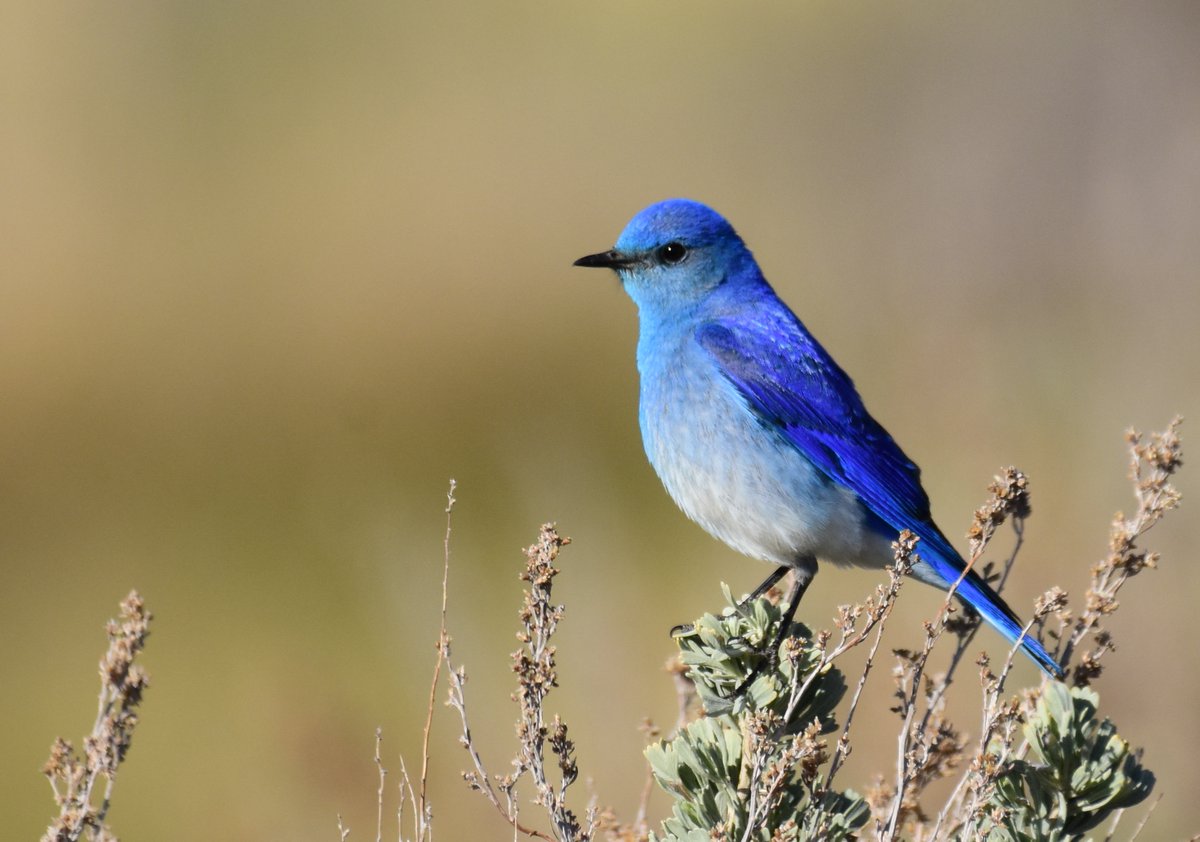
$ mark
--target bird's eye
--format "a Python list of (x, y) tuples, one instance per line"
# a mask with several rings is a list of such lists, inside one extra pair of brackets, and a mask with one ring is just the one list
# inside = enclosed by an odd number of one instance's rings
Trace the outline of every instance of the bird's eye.
[(661, 246), (657, 251), (657, 255), (662, 264), (673, 265), (680, 263), (687, 256), (687, 248), (682, 244), (674, 241)]

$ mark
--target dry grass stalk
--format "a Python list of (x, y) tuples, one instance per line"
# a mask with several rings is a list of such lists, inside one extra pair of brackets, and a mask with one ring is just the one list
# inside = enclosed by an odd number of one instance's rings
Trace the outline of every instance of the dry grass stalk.
[(1164, 515), (1178, 507), (1182, 496), (1169, 480), (1182, 464), (1181, 444), (1178, 432), (1183, 418), (1176, 416), (1164, 432), (1153, 434), (1148, 443), (1139, 431), (1127, 431), (1130, 471), (1137, 507), (1131, 518), (1118, 511), (1110, 529), (1109, 553), (1091, 569), (1091, 579), (1085, 594), (1084, 610), (1073, 620), (1065, 610), (1060, 613), (1061, 652), (1054, 653), (1063, 662), (1070, 661), (1079, 647), (1090, 637), (1091, 646), (1083, 651), (1072, 671), (1072, 682), (1078, 686), (1086, 686), (1096, 679), (1102, 671), (1101, 660), (1106, 653), (1116, 649), (1111, 635), (1103, 626), (1103, 620), (1118, 608), (1117, 594), (1126, 581), (1146, 569), (1157, 567), (1159, 555), (1139, 548), (1137, 541), (1162, 519)]
[[(529, 584), (519, 616), (523, 628), (516, 634), (522, 645), (513, 655), (513, 668), (519, 682), (514, 697), (520, 709), (517, 725), (518, 749), (512, 762), (514, 772), (495, 778), (488, 774), (471, 736), (464, 692), (466, 670), (451, 667), (449, 705), (458, 711), (463, 728), (460, 743), (466, 748), (475, 768), (463, 775), (471, 788), (483, 794), (501, 813), (517, 833), (536, 838), (566, 842), (589, 842), (597, 829), (600, 811), (589, 805), (584, 823), (566, 805), (567, 790), (579, 779), (574, 745), (563, 722), (556, 716), (548, 727), (544, 711), (544, 700), (557, 684), (555, 648), (551, 641), (564, 609), (552, 601), (552, 581), (559, 571), (553, 562), (570, 539), (560, 537), (552, 524), (544, 524), (537, 542), (526, 550), (526, 566), (520, 577)], [(545, 809), (553, 836), (519, 822), (517, 787), (522, 777), (529, 775), (537, 792), (534, 801)], [(546, 763), (546, 747), (555, 758), (557, 784), (552, 782)]]
[[(137, 591), (132, 591), (121, 603), (119, 619), (107, 622), (108, 648), (99, 665), (101, 683), (97, 714), (91, 733), (85, 738), (83, 756), (78, 755), (70, 742), (57, 737), (43, 771), (49, 781), (60, 811), (42, 836), (42, 842), (72, 842), (84, 838), (98, 842), (116, 842), (116, 838), (105, 824), (119, 767), (127, 755), (138, 719), (137, 711), (149, 678), (135, 660), (144, 647), (152, 617)], [(103, 780), (103, 791), (98, 790)]]
[[(406, 803), (410, 805), (413, 813), (411, 842), (429, 842), (432, 838), (432, 808), (427, 795), (428, 772), (430, 756), (430, 740), (437, 689), (443, 664), (448, 661), (450, 640), (446, 628), (452, 515), (456, 499), (457, 482), (451, 478), (447, 494), (446, 517), (443, 547), (443, 570), (439, 636), (436, 645), (437, 656), (432, 676), (422, 737), (422, 753), (421, 772), (418, 786), (414, 788), (402, 754), (399, 758), (400, 766), (396, 815), (399, 841), (404, 842), (404, 812)], [(382, 729), (376, 728), (373, 762), (378, 772), (379, 783), (376, 795), (377, 815), (376, 842), (382, 842), (387, 770), (382, 761)], [(340, 842), (346, 842), (351, 830), (344, 825), (342, 817), (338, 815), (337, 819)]]

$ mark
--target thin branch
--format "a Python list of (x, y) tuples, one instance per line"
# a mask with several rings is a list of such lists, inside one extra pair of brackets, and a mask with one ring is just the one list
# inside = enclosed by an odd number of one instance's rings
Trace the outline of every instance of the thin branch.
[(452, 514), (455, 503), (456, 481), (451, 478), (447, 494), (446, 523), (444, 538), (443, 577), (439, 635), (437, 647), (437, 656), (430, 688), (422, 744), (422, 763), (419, 787), (417, 815), (418, 825), (418, 842), (425, 840), (428, 830), (427, 782), (429, 759), (429, 742), (437, 687), (442, 666), (447, 658), (449, 640), (446, 631), (446, 623), (448, 592), (448, 576), (450, 557), (450, 545)]
[(405, 798), (405, 793), (414, 815), (413, 822), (414, 834), (419, 834), (421, 830), (418, 806), (416, 800), (416, 796), (402, 753), (399, 758), (401, 770), (400, 782), (398, 786), (399, 792), (399, 804), (397, 814), (397, 818), (400, 829), (399, 835), (402, 839), (403, 827), (403, 813)]
[(895, 839), (904, 805), (906, 791), (913, 780), (908, 745), (914, 735), (912, 727), (916, 709), (916, 701), (927, 662), (934, 645), (944, 629), (947, 617), (952, 609), (952, 600), (958, 588), (970, 572), (979, 556), (972, 555), (957, 578), (951, 585), (942, 604), (933, 620), (925, 623), (925, 640), (921, 651), (914, 656), (907, 657), (908, 666), (904, 667), (909, 683), (908, 693), (901, 696), (902, 727), (898, 736), (896, 789), (886, 825), (881, 840)]
[[(464, 773), (464, 777), (470, 786), (483, 794), (517, 832), (535, 838), (556, 842), (554, 837), (520, 823), (517, 818), (515, 804), (511, 798), (511, 785), (516, 782), (511, 780), (503, 790), (508, 798), (511, 807), (507, 810), (501, 804), (490, 777), (474, 744), (469, 724), (464, 691), (465, 673), (451, 664), (448, 673), (450, 688), (450, 696), (448, 704), (459, 713), (462, 726), (462, 735), (459, 742), (467, 751), (475, 768), (475, 773)], [(449, 650), (447, 650), (447, 662), (450, 662)]]
[(382, 763), (381, 753), (382, 729), (377, 727), (375, 734), (375, 747), (374, 760), (379, 774), (379, 785), (377, 793), (377, 831), (376, 842), (382, 842), (382, 829), (385, 783), (387, 772)]
[[(101, 684), (93, 729), (84, 739), (82, 752), (78, 755), (70, 743), (58, 737), (52, 745), (50, 758), (42, 769), (49, 781), (60, 811), (42, 837), (44, 842), (76, 842), (86, 834), (89, 839), (114, 839), (105, 822), (111, 804), (117, 770), (127, 755), (138, 719), (136, 712), (148, 683), (148, 676), (134, 660), (144, 647), (152, 617), (137, 591), (131, 591), (121, 603), (119, 619), (107, 622), (108, 647), (99, 664)], [(101, 777), (106, 779), (99, 806), (92, 801)]]
[(843, 762), (850, 752), (849, 733), (864, 688), (882, 639), (885, 624), (881, 621), (877, 626), (875, 638), (869, 651), (845, 717), (843, 728), (833, 755), (829, 771), (825, 781), (825, 787), (831, 789), (833, 781)]
[[(1150, 818), (1162, 800), (1164, 794), (1160, 794), (1154, 801), (1135, 829), (1135, 831), (1129, 842), (1136, 842), (1142, 831), (1147, 824)], [(1192, 838), (1193, 841), (1200, 837), (1194, 836)]]

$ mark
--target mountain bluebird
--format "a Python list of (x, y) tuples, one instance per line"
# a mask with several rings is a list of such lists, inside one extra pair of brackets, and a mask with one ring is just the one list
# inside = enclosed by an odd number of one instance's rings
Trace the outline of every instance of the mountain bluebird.
[[(820, 561), (882, 567), (893, 560), (891, 545), (902, 529), (918, 535), (916, 577), (945, 590), (960, 577), (966, 563), (933, 522), (918, 468), (866, 410), (852, 382), (768, 284), (748, 248), (724, 217), (691, 200), (672, 199), (647, 207), (630, 221), (612, 250), (579, 258), (575, 266), (612, 268), (637, 307), (640, 326), (636, 360), (641, 379), (639, 419), (646, 454), (671, 496), (688, 516), (713, 535), (743, 553), (777, 566), (755, 595), (763, 593), (790, 570), (794, 575), (781, 637)], [(1022, 622), (983, 579), (971, 569), (955, 593), (1013, 644), (1022, 636)], [(1020, 639), (1025, 652), (1047, 673), (1061, 677), (1062, 670), (1035, 638)]]

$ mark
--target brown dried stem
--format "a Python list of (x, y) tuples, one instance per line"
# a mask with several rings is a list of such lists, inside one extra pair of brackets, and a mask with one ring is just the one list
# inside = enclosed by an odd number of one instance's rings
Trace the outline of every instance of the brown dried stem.
[[(83, 837), (100, 842), (115, 840), (105, 821), (110, 806), (118, 768), (127, 755), (138, 719), (136, 712), (148, 683), (148, 676), (134, 660), (144, 647), (152, 617), (136, 589), (121, 602), (119, 619), (107, 622), (108, 648), (99, 665), (101, 683), (97, 714), (91, 733), (85, 738), (83, 756), (79, 756), (68, 741), (56, 738), (43, 771), (48, 778), (60, 811), (42, 837), (43, 842), (75, 842)], [(102, 777), (105, 783), (99, 805), (95, 803), (96, 789)]]
[[(1178, 507), (1182, 496), (1169, 480), (1182, 464), (1181, 444), (1178, 431), (1183, 419), (1176, 415), (1164, 432), (1153, 434), (1147, 444), (1139, 431), (1131, 430), (1125, 435), (1129, 448), (1130, 478), (1133, 482), (1137, 511), (1129, 519), (1119, 512), (1114, 517), (1110, 533), (1109, 553), (1091, 569), (1091, 580), (1085, 595), (1085, 607), (1076, 619), (1063, 643), (1060, 660), (1067, 664), (1086, 637), (1091, 637), (1092, 647), (1083, 653), (1071, 676), (1075, 685), (1087, 686), (1102, 672), (1101, 658), (1115, 647), (1110, 634), (1103, 628), (1103, 619), (1119, 607), (1117, 594), (1128, 579), (1145, 569), (1157, 567), (1159, 555), (1141, 549), (1136, 542), (1170, 511)], [(1063, 614), (1063, 623), (1069, 623), (1069, 615)]]
[[(544, 524), (537, 543), (526, 550), (527, 564), (520, 577), (529, 584), (520, 613), (522, 629), (517, 635), (523, 646), (513, 654), (513, 669), (519, 680), (514, 698), (521, 708), (517, 724), (518, 750), (513, 762), (514, 772), (496, 780), (488, 775), (473, 742), (467, 718), (464, 689), (465, 671), (451, 666), (449, 703), (459, 714), (464, 730), (459, 742), (466, 748), (476, 770), (463, 774), (471, 788), (481, 792), (501, 813), (516, 831), (532, 837), (569, 842), (588, 842), (595, 832), (598, 811), (590, 805), (585, 826), (565, 804), (567, 791), (578, 778), (575, 748), (564, 723), (555, 715), (551, 728), (545, 723), (544, 701), (557, 682), (555, 649), (551, 641), (564, 610), (551, 601), (552, 583), (559, 570), (553, 565), (560, 550), (570, 539), (560, 537), (552, 524)], [(547, 810), (554, 836), (530, 828), (518, 822), (515, 789), (521, 777), (529, 773), (537, 792), (536, 801)], [(552, 784), (546, 768), (545, 753), (547, 743), (558, 767), (558, 785)], [(501, 793), (508, 804), (500, 805)]]

